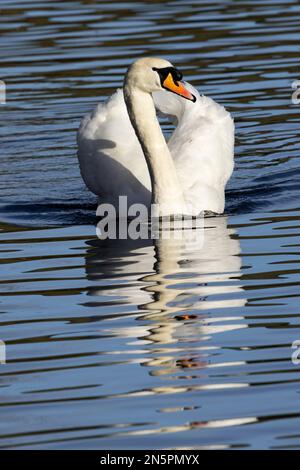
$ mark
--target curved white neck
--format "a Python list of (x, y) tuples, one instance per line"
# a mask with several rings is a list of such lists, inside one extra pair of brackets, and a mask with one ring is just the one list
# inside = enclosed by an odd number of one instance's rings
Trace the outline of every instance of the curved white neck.
[(159, 216), (181, 214), (185, 213), (185, 203), (183, 194), (172, 157), (169, 150), (157, 119), (153, 100), (151, 94), (138, 89), (125, 82), (124, 91), (124, 97), (130, 119), (145, 156), (150, 175), (152, 187), (152, 203), (157, 205), (158, 212)]

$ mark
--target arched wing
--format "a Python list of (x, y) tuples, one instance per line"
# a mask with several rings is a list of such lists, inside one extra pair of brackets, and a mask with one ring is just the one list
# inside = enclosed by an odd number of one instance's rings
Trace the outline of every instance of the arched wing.
[(100, 196), (105, 196), (110, 199), (126, 193), (130, 199), (130, 194), (140, 193), (141, 197), (149, 198), (150, 180), (148, 169), (140, 145), (130, 122), (123, 96), (123, 91), (119, 89), (105, 103), (100, 103), (92, 113), (84, 117), (77, 134), (78, 148), (78, 155), (82, 176), (86, 184), (91, 191)]
[(154, 94), (154, 99), (157, 109), (178, 124), (168, 142), (168, 145), (176, 167), (184, 192), (186, 201), (190, 202), (198, 209), (202, 211), (202, 207), (210, 207), (213, 212), (224, 212), (224, 192), (225, 186), (233, 171), (234, 129), (234, 124), (230, 114), (220, 105), (210, 98), (200, 95), (192, 85), (185, 83), (186, 88), (196, 96), (196, 103), (191, 102), (171, 93), (159, 92)]

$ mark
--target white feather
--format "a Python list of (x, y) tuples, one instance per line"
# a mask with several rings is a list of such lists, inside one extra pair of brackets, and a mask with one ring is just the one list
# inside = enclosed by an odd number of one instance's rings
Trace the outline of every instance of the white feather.
[[(195, 214), (203, 210), (219, 213), (224, 212), (225, 195), (225, 186), (233, 170), (234, 130), (233, 120), (230, 115), (224, 108), (208, 97), (200, 96), (197, 90), (185, 81), (186, 88), (196, 96), (196, 103), (191, 102), (167, 91), (154, 92), (153, 97), (156, 108), (161, 112), (177, 122), (177, 126), (168, 142), (168, 146), (172, 156), (185, 199), (194, 209)], [(145, 158), (130, 121), (124, 99), (122, 90), (118, 90), (106, 102), (97, 106), (93, 113), (83, 119), (78, 132), (78, 154), (82, 177), (90, 190), (109, 202), (116, 204), (119, 195), (127, 195), (129, 204), (138, 202), (149, 205), (151, 201), (151, 183)]]

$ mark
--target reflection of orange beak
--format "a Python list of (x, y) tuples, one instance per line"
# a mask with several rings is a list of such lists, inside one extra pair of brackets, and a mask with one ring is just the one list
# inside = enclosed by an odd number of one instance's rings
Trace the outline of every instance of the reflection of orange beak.
[(186, 89), (182, 82), (174, 82), (173, 78), (171, 73), (170, 72), (165, 80), (164, 79), (163, 86), (164, 88), (177, 94), (189, 100), (194, 102), (196, 101), (196, 97)]

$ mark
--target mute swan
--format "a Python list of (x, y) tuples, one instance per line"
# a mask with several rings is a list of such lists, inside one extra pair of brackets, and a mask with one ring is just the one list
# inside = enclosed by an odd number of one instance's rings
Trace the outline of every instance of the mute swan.
[[(160, 216), (180, 214), (199, 215), (203, 210), (222, 214), (225, 203), (225, 186), (233, 170), (234, 126), (231, 116), (224, 108), (208, 97), (200, 96), (197, 90), (185, 82), (181, 82), (182, 74), (167, 60), (156, 58), (144, 58), (136, 61), (129, 68), (125, 77), (123, 90), (117, 90), (108, 101), (97, 106), (93, 113), (84, 117), (78, 131), (78, 158), (83, 179), (89, 189), (117, 208), (119, 195), (128, 196), (128, 204), (142, 203), (148, 206), (152, 203), (158, 204)], [(156, 116), (155, 107), (176, 122), (177, 126), (168, 142), (165, 140)]]

